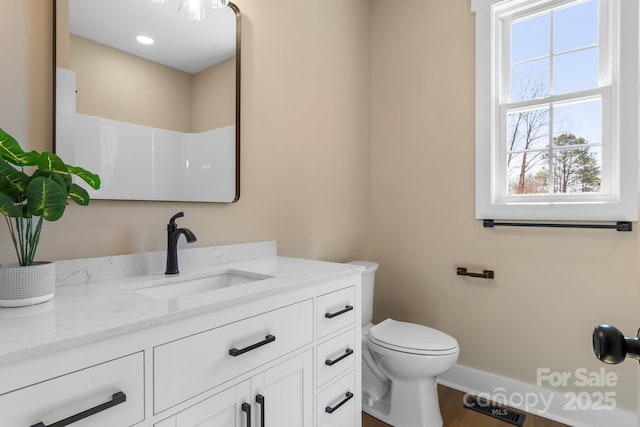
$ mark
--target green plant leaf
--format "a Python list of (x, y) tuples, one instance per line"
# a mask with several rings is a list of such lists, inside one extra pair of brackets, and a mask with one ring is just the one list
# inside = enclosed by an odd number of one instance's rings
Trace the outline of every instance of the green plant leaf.
[[(68, 195), (71, 190), (71, 184), (73, 181), (68, 165), (56, 154), (49, 151), (45, 151), (40, 155), (40, 159), (38, 162), (38, 168), (44, 171), (48, 171), (49, 176), (53, 176), (50, 174), (55, 174), (64, 180), (64, 184)], [(39, 171), (33, 174), (33, 176), (37, 175)]]
[(31, 215), (42, 217), (48, 221), (56, 221), (63, 215), (66, 205), (67, 194), (65, 189), (57, 182), (47, 177), (40, 176), (31, 180), (27, 188), (26, 194), (28, 199), (27, 203), (28, 209)]
[(29, 152), (25, 152), (14, 138), (2, 129), (0, 129), (0, 157), (17, 166), (32, 166), (37, 164), (40, 157), (40, 154), (34, 151)]
[(74, 183), (71, 187), (68, 197), (79, 205), (83, 206), (87, 206), (90, 201), (90, 197), (87, 191), (83, 188)]
[(13, 188), (22, 193), (26, 192), (26, 188), (29, 183), (31, 178), (27, 175), (14, 167), (5, 160), (0, 158), (0, 176)]
[(92, 187), (92, 188), (96, 190), (100, 188), (100, 179), (98, 175), (90, 172), (80, 167), (67, 165), (68, 171), (73, 174), (77, 175), (79, 177)]
[(43, 152), (40, 156), (37, 165), (39, 169), (46, 170), (51, 170), (58, 171), (66, 173), (68, 170), (67, 165), (63, 162), (61, 158), (55, 154), (51, 152)]
[(68, 195), (71, 189), (72, 181), (71, 175), (67, 173), (61, 173), (54, 170), (46, 170), (40, 169), (32, 174), (32, 179), (41, 176), (51, 179), (61, 186), (65, 190)]
[(22, 213), (22, 209), (14, 203), (13, 199), (8, 195), (0, 192), (0, 213), (8, 217), (20, 217)]
[(20, 199), (20, 193), (7, 179), (0, 175), (0, 193), (4, 193), (6, 195), (10, 197), (17, 203)]

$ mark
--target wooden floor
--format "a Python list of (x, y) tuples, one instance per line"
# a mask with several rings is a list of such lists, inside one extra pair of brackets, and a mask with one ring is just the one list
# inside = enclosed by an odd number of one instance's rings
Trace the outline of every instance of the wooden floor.
[[(507, 427), (513, 425), (465, 408), (462, 404), (464, 393), (444, 386), (438, 385), (439, 398), (444, 427)], [(567, 427), (566, 425), (556, 422), (531, 414), (527, 413), (523, 427)], [(362, 417), (363, 423), (363, 427), (389, 427), (389, 425), (363, 413)], [(394, 426), (397, 427), (405, 427), (403, 426)]]

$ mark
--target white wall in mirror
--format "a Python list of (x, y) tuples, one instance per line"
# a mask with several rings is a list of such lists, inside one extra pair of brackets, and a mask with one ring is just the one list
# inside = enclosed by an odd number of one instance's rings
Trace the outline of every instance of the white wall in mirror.
[(235, 124), (197, 133), (185, 133), (133, 124), (77, 113), (75, 107), (75, 71), (57, 68), (56, 105), (58, 112), (56, 120), (56, 139), (66, 141), (56, 152), (70, 164), (79, 164), (100, 175), (102, 183), (100, 190), (89, 190), (90, 197), (98, 199), (145, 200), (172, 201), (179, 195), (180, 200), (200, 202), (211, 201), (233, 202), (235, 195), (236, 163), (227, 159), (235, 159)]

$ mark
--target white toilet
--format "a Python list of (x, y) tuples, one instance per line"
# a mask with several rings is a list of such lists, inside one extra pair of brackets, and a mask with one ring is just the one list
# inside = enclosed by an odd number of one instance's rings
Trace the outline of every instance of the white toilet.
[(371, 322), (372, 318), (375, 270), (379, 267), (377, 263), (365, 261), (354, 261), (351, 263), (365, 266), (362, 276), (362, 405), (365, 412), (395, 427), (441, 427), (442, 423), (437, 392), (436, 377), (450, 369), (457, 360), (459, 352), (458, 343), (454, 338), (440, 331), (421, 325), (387, 319), (374, 326)]

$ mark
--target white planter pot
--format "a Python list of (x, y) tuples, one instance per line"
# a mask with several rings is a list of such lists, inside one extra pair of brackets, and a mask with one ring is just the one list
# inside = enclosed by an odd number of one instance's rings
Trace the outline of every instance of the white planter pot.
[(53, 298), (55, 291), (55, 264), (51, 262), (37, 262), (30, 266), (21, 266), (18, 264), (0, 265), (0, 307), (19, 307), (33, 305), (48, 301)]

